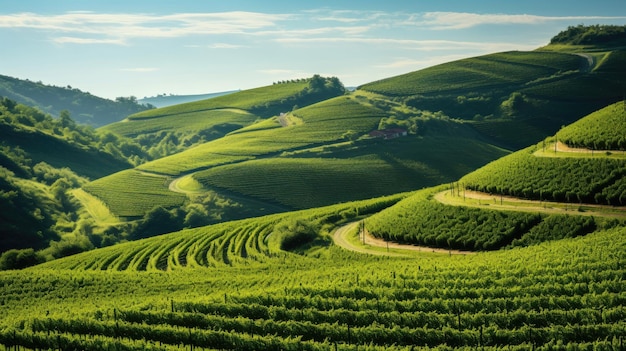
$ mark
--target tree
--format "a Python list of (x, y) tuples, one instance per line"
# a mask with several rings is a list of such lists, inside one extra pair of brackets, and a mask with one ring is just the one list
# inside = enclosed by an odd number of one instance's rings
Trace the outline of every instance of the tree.
[(0, 257), (0, 270), (21, 269), (45, 262), (45, 260), (43, 256), (31, 248), (27, 249), (17, 250), (15, 249), (9, 250), (3, 253)]
[(72, 119), (68, 110), (62, 110), (60, 113), (59, 117), (58, 122), (63, 128), (67, 128), (74, 129), (76, 126), (76, 124)]

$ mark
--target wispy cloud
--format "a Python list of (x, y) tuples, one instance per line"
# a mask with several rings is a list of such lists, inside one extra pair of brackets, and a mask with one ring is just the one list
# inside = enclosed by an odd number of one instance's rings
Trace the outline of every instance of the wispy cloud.
[(89, 38), (67, 37), (57, 37), (53, 39), (53, 42), (60, 44), (106, 44), (123, 45), (127, 44), (121, 39), (111, 39)]
[(411, 24), (426, 27), (437, 30), (446, 30), (465, 29), (481, 25), (496, 24), (494, 25), (509, 24), (516, 24), (529, 25), (560, 21), (579, 22), (593, 20), (621, 20), (626, 19), (626, 16), (618, 16), (614, 17), (604, 16), (542, 16), (523, 14), (483, 14), (456, 12), (429, 12), (422, 14), (414, 14), (403, 24)]
[[(50, 33), (71, 33), (75, 35), (55, 37), (54, 42), (63, 43), (87, 44), (95, 42), (121, 45), (134, 38), (172, 38), (195, 35), (246, 34), (275, 27), (279, 21), (287, 20), (289, 16), (282, 14), (271, 14), (235, 11), (218, 13), (184, 13), (168, 15), (128, 14), (109, 14), (86, 12), (70, 12), (59, 15), (43, 15), (31, 13), (0, 15), (0, 28), (23, 28), (41, 30)], [(83, 38), (88, 35), (98, 35), (99, 39)]]
[[(23, 13), (0, 15), (0, 28), (28, 29), (39, 30), (59, 44), (91, 44), (130, 45), (134, 39), (149, 39), (229, 35), (264, 37), (283, 43), (345, 42), (382, 43), (416, 46), (428, 51), (435, 44), (457, 44), (404, 40), (388, 31), (381, 35), (378, 29), (401, 29), (460, 30), (482, 25), (502, 25), (506, 24), (531, 25), (554, 21), (566, 21), (578, 23), (593, 20), (623, 20), (626, 16), (607, 17), (583, 16), (552, 17), (523, 14), (484, 14), (457, 12), (440, 12), (412, 13), (350, 10), (338, 11), (319, 9), (288, 14), (276, 14), (238, 11), (209, 13), (182, 13), (163, 15), (132, 13), (116, 13), (72, 12), (54, 15)], [(241, 46), (224, 42), (219, 42), (208, 46), (215, 49), (234, 49)], [(377, 39), (372, 36), (386, 37), (388, 34), (392, 37)]]
[(243, 47), (242, 45), (239, 45), (227, 43), (216, 43), (208, 45), (208, 48), (213, 49), (235, 49)]
[(160, 70), (158, 68), (150, 67), (137, 67), (133, 68), (124, 68), (120, 69), (120, 71), (127, 72), (139, 72), (137, 73), (152, 72)]
[(308, 45), (312, 43), (354, 43), (367, 45), (388, 46), (392, 46), (397, 49), (399, 48), (423, 51), (457, 50), (497, 51), (512, 50), (533, 50), (537, 45), (497, 42), (480, 42), (462, 41), (440, 40), (417, 40), (386, 38), (334, 37), (317, 37), (313, 38), (297, 37), (292, 38), (279, 38), (275, 41), (287, 44), (291, 44)]

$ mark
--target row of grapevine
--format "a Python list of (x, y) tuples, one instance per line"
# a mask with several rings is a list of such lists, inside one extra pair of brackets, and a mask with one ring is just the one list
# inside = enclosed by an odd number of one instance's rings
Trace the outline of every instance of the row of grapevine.
[(542, 221), (542, 217), (538, 214), (500, 211), (494, 210), (444, 205), (433, 200), (424, 199), (423, 195), (416, 195), (366, 220), (366, 227), (370, 234), (386, 240), (435, 247), (466, 250), (491, 250), (501, 248), (508, 245), (514, 240), (520, 238), (532, 228)]
[[(177, 298), (130, 308), (101, 309), (82, 315), (27, 318), (0, 332), (0, 343), (8, 346), (19, 345), (32, 348), (52, 348), (72, 342), (82, 349), (96, 349), (97, 345), (119, 345), (120, 349), (139, 347), (169, 349), (177, 347), (241, 350), (407, 350), (416, 347), (467, 349), (479, 347), (488, 350), (527, 348), (554, 350), (556, 345), (573, 350), (591, 347), (620, 350), (626, 330), (626, 281), (622, 279), (624, 233), (623, 229), (596, 234), (576, 240), (541, 245), (534, 248), (451, 259), (427, 261), (366, 259), (351, 267), (343, 263), (334, 266), (329, 259), (315, 266), (315, 272), (288, 266), (274, 266), (285, 279), (278, 285), (263, 293), (254, 285), (243, 293), (226, 288), (213, 297)], [(180, 279), (187, 285), (203, 275), (191, 271)], [(150, 275), (140, 279), (174, 279), (169, 275)], [(238, 282), (242, 288), (255, 273)], [(219, 278), (237, 281), (237, 273), (232, 276)], [(310, 277), (324, 277), (330, 277), (315, 281)], [(119, 285), (111, 281), (109, 289)], [(142, 284), (136, 285), (140, 295)], [(355, 261), (346, 254), (343, 258)]]
[(217, 224), (210, 226), (185, 230), (180, 232), (117, 245), (50, 263), (59, 268), (78, 270), (157, 271), (164, 271), (190, 267), (208, 267), (247, 266), (263, 263), (274, 258), (284, 258), (290, 254), (280, 250), (280, 243), (283, 239), (275, 229), (283, 224), (300, 220), (310, 224), (317, 233), (339, 222), (373, 213), (394, 204), (407, 194), (397, 195), (330, 206), (286, 214), (281, 214)]
[(559, 140), (572, 147), (599, 150), (622, 150), (626, 149), (626, 136), (623, 131), (626, 130), (626, 108), (625, 102), (620, 101), (595, 112), (587, 116), (583, 119), (561, 129), (558, 133)]
[(558, 72), (576, 70), (580, 68), (581, 59), (575, 55), (559, 53), (541, 52), (511, 52), (493, 54), (462, 60), (435, 66), (415, 72), (367, 84), (361, 87), (362, 89), (387, 95), (410, 95), (443, 92), (461, 88), (469, 90), (506, 85), (513, 83), (522, 83), (544, 77), (549, 77)]
[(532, 154), (538, 146), (534, 146), (505, 157), (465, 176), (460, 180), (467, 189), (489, 193), (506, 195), (528, 199), (576, 203), (596, 203), (614, 205), (618, 205), (626, 199), (626, 193), (622, 194), (623, 189), (615, 184), (620, 183), (626, 174), (626, 164), (625, 160), (602, 157), (575, 157), (537, 157)]
[[(571, 239), (538, 244), (531, 247), (462, 256), (421, 257), (413, 259), (360, 255), (331, 246), (314, 256), (298, 256), (269, 249), (264, 264), (242, 267), (243, 253), (262, 246), (263, 240), (250, 238), (271, 231), (274, 222), (263, 220), (264, 226), (256, 228), (251, 221), (241, 221), (230, 227), (217, 225), (214, 239), (210, 239), (192, 230), (175, 235), (152, 238), (133, 249), (118, 244), (120, 258), (135, 251), (137, 258), (128, 260), (128, 271), (86, 271), (76, 262), (86, 262), (95, 254), (72, 257), (27, 271), (0, 273), (0, 345), (37, 349), (147, 349), (312, 350), (408, 350), (418, 347), (446, 350), (483, 348), (487, 350), (517, 349), (562, 350), (597, 349), (620, 350), (626, 330), (626, 286), (623, 249), (626, 237), (623, 227)], [(217, 254), (225, 252), (234, 267), (223, 264), (211, 270), (181, 265), (172, 267), (176, 272), (138, 272), (149, 255), (159, 262), (163, 251), (170, 251), (167, 262), (180, 262), (183, 253), (195, 250), (192, 237), (213, 245)], [(342, 211), (356, 211), (355, 204), (299, 212), (300, 216), (325, 222)], [(380, 202), (371, 201), (358, 208), (361, 213), (376, 209)], [(151, 245), (158, 242), (162, 249), (153, 249)], [(166, 250), (174, 241), (181, 244)], [(416, 195), (428, 198), (427, 191)], [(288, 219), (274, 215), (275, 221)]]

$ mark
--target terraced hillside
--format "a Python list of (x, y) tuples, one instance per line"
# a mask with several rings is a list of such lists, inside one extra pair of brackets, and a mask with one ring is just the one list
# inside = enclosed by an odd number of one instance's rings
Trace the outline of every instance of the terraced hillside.
[(29, 349), (76, 348), (88, 350), (111, 349), (171, 349), (282, 350), (407, 350), (422, 347), (444, 350), (478, 348), (490, 350), (513, 349), (619, 349), (626, 329), (622, 252), (626, 236), (623, 228), (601, 231), (582, 237), (555, 241), (526, 248), (462, 256), (419, 254), (410, 259), (356, 254), (325, 244), (323, 237), (311, 239), (309, 248), (299, 254), (279, 249), (288, 237), (278, 240), (277, 235), (307, 231), (283, 231), (283, 227), (327, 226), (339, 220), (372, 213), (399, 200), (395, 199), (372, 201), (224, 224), (137, 241), (68, 258), (20, 272), (0, 272), (1, 290), (0, 345)]
[[(504, 52), (452, 62), (365, 85), (353, 92), (311, 104), (301, 104), (302, 99), (310, 102), (320, 97), (315, 91), (336, 91), (341, 82), (319, 77), (249, 90), (199, 102), (158, 109), (131, 116), (128, 121), (108, 127), (109, 131), (134, 137), (154, 159), (137, 167), (140, 172), (167, 177), (173, 182), (172, 193), (155, 202), (139, 195), (118, 206), (112, 196), (120, 184), (128, 185), (127, 194), (147, 187), (138, 176), (123, 180), (123, 176), (103, 179), (92, 193), (108, 204), (115, 216), (145, 217), (155, 207), (164, 207), (176, 222), (183, 223), (194, 208), (217, 221), (318, 206), (403, 192), (453, 181), (512, 150), (532, 145), (585, 114), (622, 98), (618, 92), (623, 81), (624, 50), (609, 43), (592, 46), (551, 45), (532, 52)], [(202, 193), (223, 199), (217, 213), (204, 202), (199, 209), (195, 202)], [(258, 212), (234, 213), (244, 208), (260, 208)], [(393, 130), (402, 131), (393, 138), (383, 137)], [(182, 202), (168, 200), (181, 197), (179, 193), (187, 195)]]
[(102, 130), (127, 137), (133, 138), (149, 149), (155, 158), (166, 156), (223, 136), (230, 132), (252, 124), (255, 120), (269, 117), (290, 111), (295, 107), (304, 106), (343, 94), (345, 90), (337, 78), (324, 78), (316, 75), (311, 78), (285, 82), (243, 91), (198, 101), (145, 111), (131, 115), (123, 121), (105, 126)]
[(456, 61), (362, 85), (359, 89), (379, 94), (419, 109), (436, 111), (440, 110), (452, 117), (471, 121), (477, 130), (504, 145), (516, 148), (528, 146), (556, 132), (561, 126), (569, 124), (598, 109), (623, 98), (625, 72), (622, 68), (626, 57), (623, 49), (606, 44), (599, 46), (576, 47), (572, 46), (547, 46), (533, 52), (504, 52)]
[[(441, 189), (457, 199), (444, 204), (432, 193), (410, 198), (368, 220), (367, 229), (375, 236), (390, 240), (438, 247), (471, 250), (493, 249), (586, 234), (598, 229), (619, 225), (626, 217), (626, 212), (623, 207), (626, 197), (624, 181), (626, 177), (626, 155), (611, 148), (600, 152), (574, 152), (570, 149), (562, 151), (552, 145), (556, 142), (554, 136), (538, 144), (499, 159), (463, 177), (459, 181)], [(589, 138), (587, 126), (594, 125), (594, 144), (609, 146), (619, 144), (610, 142), (615, 139), (615, 120), (623, 119), (624, 113), (621, 102), (604, 108), (563, 129), (568, 141)], [(519, 201), (516, 208), (515, 199), (534, 200), (534, 210), (527, 208), (531, 201)], [(474, 201), (477, 195), (471, 191), (484, 193), (482, 203)], [(593, 216), (588, 216), (587, 211), (593, 211)], [(564, 208), (565, 212), (555, 211), (559, 208)], [(508, 206), (504, 206), (505, 197)], [(570, 211), (567, 215), (568, 204)]]
[[(143, 164), (136, 169), (141, 172), (176, 178), (193, 179), (191, 190), (177, 184), (176, 191), (188, 193), (189, 199), (201, 192), (215, 192), (238, 203), (242, 201), (256, 201), (263, 208), (303, 209), (359, 199), (371, 198), (438, 184), (458, 177), (506, 153), (506, 151), (481, 141), (472, 129), (441, 117), (423, 117), (415, 123), (420, 125), (420, 134), (389, 140), (368, 137), (368, 133), (378, 128), (387, 113), (357, 96), (340, 96), (231, 132), (222, 138), (209, 142), (174, 155)], [(174, 205), (164, 197), (162, 201), (144, 196), (124, 197), (125, 201), (117, 201), (114, 195), (122, 186), (124, 194), (147, 188), (140, 178), (124, 176), (132, 174), (127, 172), (99, 180), (87, 185), (85, 189), (103, 200), (115, 215), (124, 217), (133, 212), (135, 217), (140, 217), (157, 204), (170, 208)], [(181, 195), (171, 192), (172, 199)], [(143, 177), (147, 182), (155, 178)]]

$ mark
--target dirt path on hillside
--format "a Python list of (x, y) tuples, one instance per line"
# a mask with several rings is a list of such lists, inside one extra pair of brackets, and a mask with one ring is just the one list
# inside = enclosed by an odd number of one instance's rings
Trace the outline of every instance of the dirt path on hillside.
[[(592, 204), (579, 204), (530, 200), (507, 196), (494, 195), (476, 191), (464, 190), (460, 196), (452, 195), (449, 190), (437, 193), (434, 197), (434, 199), (446, 205), (496, 209), (523, 212), (538, 212), (552, 214), (565, 214), (587, 216), (607, 217), (618, 218), (626, 218), (626, 206), (615, 206)], [(468, 200), (478, 200), (478, 203), (474, 202), (465, 202)]]
[(180, 193), (184, 194), (197, 193), (197, 191), (191, 191), (182, 189), (179, 184), (182, 180), (191, 175), (185, 175), (180, 177), (179, 177), (172, 180), (169, 184), (168, 189), (173, 192)]
[[(347, 236), (358, 226), (360, 222), (355, 222), (342, 226), (335, 230), (333, 237), (335, 244), (347, 250), (367, 254), (382, 256), (407, 257), (407, 255), (395, 252), (386, 252), (377, 250), (369, 249), (366, 247), (354, 245), (354, 244), (347, 240)], [(453, 255), (459, 255), (473, 254), (473, 252), (465, 251), (443, 249), (390, 242), (381, 239), (375, 238), (366, 231), (365, 238), (365, 244), (374, 247), (412, 251), (434, 253)]]

